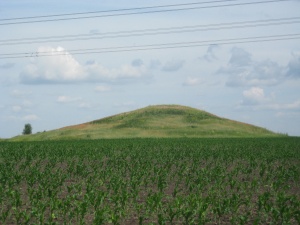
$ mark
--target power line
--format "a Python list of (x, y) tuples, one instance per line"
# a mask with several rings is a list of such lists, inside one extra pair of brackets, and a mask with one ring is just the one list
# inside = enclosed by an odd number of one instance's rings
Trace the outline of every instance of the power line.
[(249, 21), (237, 22), (225, 23), (202, 25), (184, 26), (176, 27), (172, 27), (151, 29), (120, 31), (103, 33), (95, 34), (81, 34), (75, 35), (53, 36), (48, 37), (26, 38), (20, 39), (0, 40), (0, 45), (9, 45), (30, 44), (63, 41), (75, 41), (84, 40), (99, 39), (114, 38), (127, 37), (138, 36), (155, 35), (166, 34), (181, 33), (202, 31), (215, 30), (228, 29), (245, 28), (266, 26), (270, 26), (288, 24), (300, 23), (300, 17), (291, 17), (289, 18), (272, 19), (262, 20)]
[(0, 59), (19, 58), (40, 57), (69, 55), (70, 52), (73, 55), (91, 54), (110, 53), (124, 52), (139, 51), (151, 50), (168, 49), (180, 48), (197, 47), (215, 45), (241, 44), (246, 43), (264, 42), (277, 41), (287, 40), (300, 39), (300, 33), (298, 34), (275, 35), (269, 36), (261, 36), (240, 38), (228, 39), (210, 40), (190, 42), (183, 42), (171, 43), (157, 44), (134, 46), (127, 46), (111, 47), (103, 48), (83, 49), (79, 49), (64, 51), (39, 52), (18, 53), (0, 54)]
[[(185, 8), (167, 9), (155, 10), (151, 11), (133, 12), (114, 14), (99, 15), (91, 16), (78, 17), (62, 18), (51, 19), (41, 20), (23, 21), (15, 22), (0, 23), (0, 26), (6, 25), (27, 24), (33, 23), (50, 22), (58, 21), (75, 20), (83, 19), (98, 18), (106, 17), (125, 16), (131, 15), (146, 14), (156, 13), (169, 12), (179, 11), (190, 10), (200, 9), (213, 8), (223, 7), (238, 6), (247, 5), (262, 4), (278, 2), (289, 1), (291, 0), (268, 0), (266, 1), (261, 1), (251, 2), (241, 3), (227, 4), (219, 5), (205, 6), (193, 7)], [(236, 0), (225, 0), (221, 1), (215, 1), (217, 2), (234, 1), (238, 1)], [(201, 3), (197, 3), (200, 4), (207, 4), (212, 2), (203, 2)], [(168, 7), (166, 6), (159, 6), (162, 7)], [(197, 4), (195, 3), (189, 3), (192, 4)], [(11, 20), (9, 19), (3, 19), (6, 20)], [(42, 16), (38, 17), (41, 18)], [(155, 7), (158, 8), (160, 7)]]
[(3, 21), (19, 20), (30, 19), (44, 18), (59, 17), (65, 16), (84, 15), (90, 14), (105, 13), (114, 12), (131, 11), (140, 10), (151, 9), (162, 8), (171, 7), (186, 6), (203, 4), (220, 3), (225, 2), (238, 1), (240, 0), (215, 0), (217, 1), (198, 2), (179, 4), (159, 5), (153, 6), (142, 7), (128, 8), (123, 9), (107, 10), (96, 11), (84, 12), (68, 13), (64, 14), (56, 14), (40, 16), (22, 17), (8, 18), (4, 19), (0, 19), (0, 22)]

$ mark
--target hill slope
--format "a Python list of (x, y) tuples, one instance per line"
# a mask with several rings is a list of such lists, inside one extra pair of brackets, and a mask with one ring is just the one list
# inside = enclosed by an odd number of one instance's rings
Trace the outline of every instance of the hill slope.
[(12, 140), (44, 140), (67, 139), (88, 139), (111, 138), (124, 138), (147, 137), (254, 137), (281, 136), (265, 129), (255, 126), (218, 117), (212, 114), (196, 109), (188, 107), (176, 105), (161, 105), (157, 106), (152, 106), (112, 116), (82, 124), (66, 127), (60, 129), (32, 135), (14, 137)]

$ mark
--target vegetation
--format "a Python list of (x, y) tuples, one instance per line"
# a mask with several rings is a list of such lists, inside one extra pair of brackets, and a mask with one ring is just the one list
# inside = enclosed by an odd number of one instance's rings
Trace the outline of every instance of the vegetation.
[(230, 139), (216, 138), (204, 139), (180, 138), (170, 139), (124, 139), (77, 141), (27, 142), (0, 142), (0, 224), (190, 224), (300, 224), (300, 138), (270, 138)]
[(83, 139), (123, 138), (168, 137), (241, 137), (283, 136), (259, 127), (218, 117), (209, 113), (193, 108), (175, 105), (162, 105), (158, 106), (151, 106), (130, 112), (124, 113), (83, 124), (67, 127), (60, 129), (28, 136), (20, 136), (13, 139), (18, 141), (52, 140)]
[(22, 134), (25, 135), (33, 134), (32, 133), (32, 128), (31, 124), (25, 124)]

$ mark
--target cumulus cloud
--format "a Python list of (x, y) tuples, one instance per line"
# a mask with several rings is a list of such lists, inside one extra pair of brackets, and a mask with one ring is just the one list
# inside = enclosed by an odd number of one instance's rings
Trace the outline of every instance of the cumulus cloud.
[[(48, 47), (40, 47), (37, 52), (37, 56), (42, 53), (46, 53), (51, 56), (43, 57), (38, 57), (33, 59), (31, 63), (27, 65), (20, 75), (20, 78), (23, 83), (46, 83), (69, 82), (80, 81), (84, 80), (87, 76), (82, 66), (67, 52), (61, 47), (54, 48)], [(62, 55), (54, 55), (58, 52), (62, 52)]]
[(298, 100), (288, 103), (278, 103), (275, 98), (276, 97), (272, 94), (270, 95), (266, 95), (264, 89), (259, 87), (250, 87), (252, 88), (243, 91), (243, 99), (238, 106), (243, 107), (250, 107), (257, 110), (264, 110), (285, 111), (289, 113), (293, 112), (297, 111), (296, 112), (300, 111), (300, 100)]
[(243, 96), (244, 98), (242, 102), (242, 105), (256, 105), (264, 103), (270, 100), (266, 97), (263, 89), (259, 87), (253, 87), (247, 90), (243, 91)]
[(251, 54), (243, 49), (234, 47), (231, 52), (231, 57), (226, 67), (223, 67), (218, 70), (217, 73), (220, 74), (228, 75), (228, 79), (225, 85), (232, 86), (255, 86), (268, 85), (266, 86), (276, 85), (280, 83), (285, 79), (286, 75), (286, 68), (273, 61), (269, 60), (259, 61), (253, 61)]
[[(128, 65), (124, 65), (119, 68), (108, 68), (95, 61), (89, 61), (83, 65), (78, 62), (75, 58), (62, 47), (53, 48), (51, 47), (40, 47), (37, 52), (37, 55), (47, 52), (47, 54), (52, 56), (46, 57), (37, 57), (32, 59), (31, 63), (28, 64), (20, 74), (20, 79), (22, 83), (29, 84), (54, 83), (65, 83), (88, 82), (99, 82), (103, 81), (110, 82), (114, 82), (137, 79), (142, 79), (149, 76), (149, 71), (147, 67), (140, 64), (136, 66), (138, 62)], [(64, 53), (60, 55), (56, 55), (58, 52)]]
[(170, 61), (166, 63), (162, 66), (161, 70), (167, 72), (173, 72), (177, 71), (182, 68), (185, 62), (184, 60), (173, 60), (171, 61)]

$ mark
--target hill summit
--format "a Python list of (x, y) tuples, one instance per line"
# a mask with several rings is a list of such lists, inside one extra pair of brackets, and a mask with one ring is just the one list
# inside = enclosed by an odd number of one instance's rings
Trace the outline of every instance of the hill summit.
[(113, 138), (133, 138), (154, 137), (158, 138), (179, 137), (255, 137), (278, 136), (280, 135), (259, 127), (219, 117), (204, 111), (189, 107), (177, 105), (157, 105), (155, 106), (150, 106), (132, 111), (123, 113), (78, 125), (70, 126), (55, 130), (27, 136), (18, 136), (15, 140), (48, 140), (71, 139), (90, 139)]

